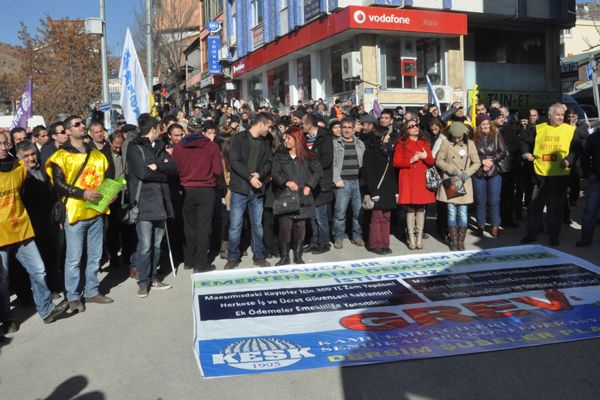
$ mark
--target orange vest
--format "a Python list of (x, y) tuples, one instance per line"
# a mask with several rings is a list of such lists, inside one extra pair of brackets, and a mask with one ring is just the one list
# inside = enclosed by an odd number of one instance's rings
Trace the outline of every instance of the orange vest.
[(34, 237), (35, 235), (29, 216), (25, 208), (20, 195), (21, 189), (27, 174), (27, 171), (23, 161), (14, 162), (14, 167), (9, 172), (0, 172), (0, 247), (6, 246), (22, 242)]

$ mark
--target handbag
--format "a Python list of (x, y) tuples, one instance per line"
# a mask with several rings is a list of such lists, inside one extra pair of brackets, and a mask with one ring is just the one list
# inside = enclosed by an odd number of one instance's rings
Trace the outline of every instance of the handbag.
[[(455, 176), (444, 179), (441, 183), (444, 189), (448, 200), (466, 195), (466, 189), (463, 181), (459, 178)], [(465, 165), (462, 171), (466, 170), (468, 161), (469, 159), (468, 154), (465, 161)]]
[[(131, 202), (128, 204), (125, 203), (125, 190), (123, 190), (121, 197), (121, 214), (120, 216), (121, 222), (127, 225), (133, 225), (138, 222), (139, 212), (139, 208), (138, 204), (142, 186), (143, 182), (142, 180), (139, 180), (138, 186), (136, 190), (136, 195), (133, 202)], [(144, 164), (145, 162), (145, 156), (142, 149), (138, 144), (137, 148), (138, 147), (141, 153)]]
[(433, 191), (437, 191), (440, 186), (442, 182), (442, 180), (440, 176), (436, 166), (431, 166), (433, 167), (428, 168), (426, 172), (426, 186), (428, 190)]
[(300, 203), (300, 195), (299, 191), (293, 191), (287, 187), (286, 189), (279, 193), (277, 197), (273, 200), (273, 215), (279, 215), (297, 212), (300, 211), (301, 206)]
[[(51, 221), (56, 224), (64, 224), (66, 217), (66, 203), (68, 199), (68, 196), (64, 196), (60, 199), (53, 205), (51, 212)], [(69, 186), (74, 186), (77, 181), (85, 168), (92, 152), (90, 150), (87, 154), (85, 159)]]
[[(366, 210), (370, 210), (374, 208), (375, 203), (372, 199), (372, 198), (369, 194), (365, 194), (363, 198), (362, 207), (362, 208)], [(389, 165), (389, 160), (388, 162), (381, 177), (377, 186), (378, 191), (383, 181), (388, 169)]]

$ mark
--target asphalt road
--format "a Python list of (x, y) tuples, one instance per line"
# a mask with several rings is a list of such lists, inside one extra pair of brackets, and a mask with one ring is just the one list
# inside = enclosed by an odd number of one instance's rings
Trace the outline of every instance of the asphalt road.
[[(0, 398), (4, 400), (37, 399), (59, 400), (130, 399), (262, 399), (351, 399), (470, 400), (521, 399), (600, 400), (600, 339), (462, 356), (362, 366), (207, 380), (202, 379), (192, 351), (192, 332), (193, 326), (190, 273), (181, 269), (176, 277), (169, 275), (164, 280), (174, 285), (171, 290), (150, 293), (147, 299), (136, 298), (136, 282), (128, 277), (124, 267), (121, 272), (101, 273), (103, 287), (116, 301), (108, 305), (90, 304), (85, 312), (45, 326), (33, 310), (18, 307), (17, 312), (22, 324), (19, 332), (8, 335), (0, 345)], [(579, 235), (578, 224), (563, 229), (560, 249), (600, 265), (599, 238), (590, 248), (578, 249), (574, 244)], [(499, 238), (478, 238), (468, 233), (467, 249), (490, 248), (517, 244), (523, 233), (523, 223), (521, 228), (509, 229)], [(369, 258), (374, 255), (346, 240), (344, 249), (317, 256), (305, 255), (306, 262)], [(425, 241), (425, 252), (445, 251), (445, 245), (433, 237)], [(407, 246), (392, 239), (393, 254), (408, 254)], [(225, 261), (216, 260), (217, 268), (222, 269)], [(251, 257), (245, 257), (243, 266), (251, 263)], [(433, 230), (434, 224), (430, 219), (428, 229)], [(542, 234), (540, 243), (548, 244)]]

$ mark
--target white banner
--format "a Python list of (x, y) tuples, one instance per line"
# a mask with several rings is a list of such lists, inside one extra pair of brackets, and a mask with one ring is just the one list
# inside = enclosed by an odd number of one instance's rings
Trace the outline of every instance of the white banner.
[(129, 29), (127, 28), (123, 50), (119, 75), (122, 81), (120, 102), (126, 122), (137, 126), (137, 120), (140, 114), (149, 112), (149, 93), (142, 70)]

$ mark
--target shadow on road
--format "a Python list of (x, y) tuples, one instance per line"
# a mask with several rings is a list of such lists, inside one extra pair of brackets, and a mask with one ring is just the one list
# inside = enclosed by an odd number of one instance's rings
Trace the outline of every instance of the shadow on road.
[(106, 398), (102, 392), (98, 391), (86, 392), (88, 393), (82, 393), (88, 384), (88, 379), (84, 376), (78, 375), (70, 378), (58, 385), (50, 395), (43, 400), (105, 400)]

